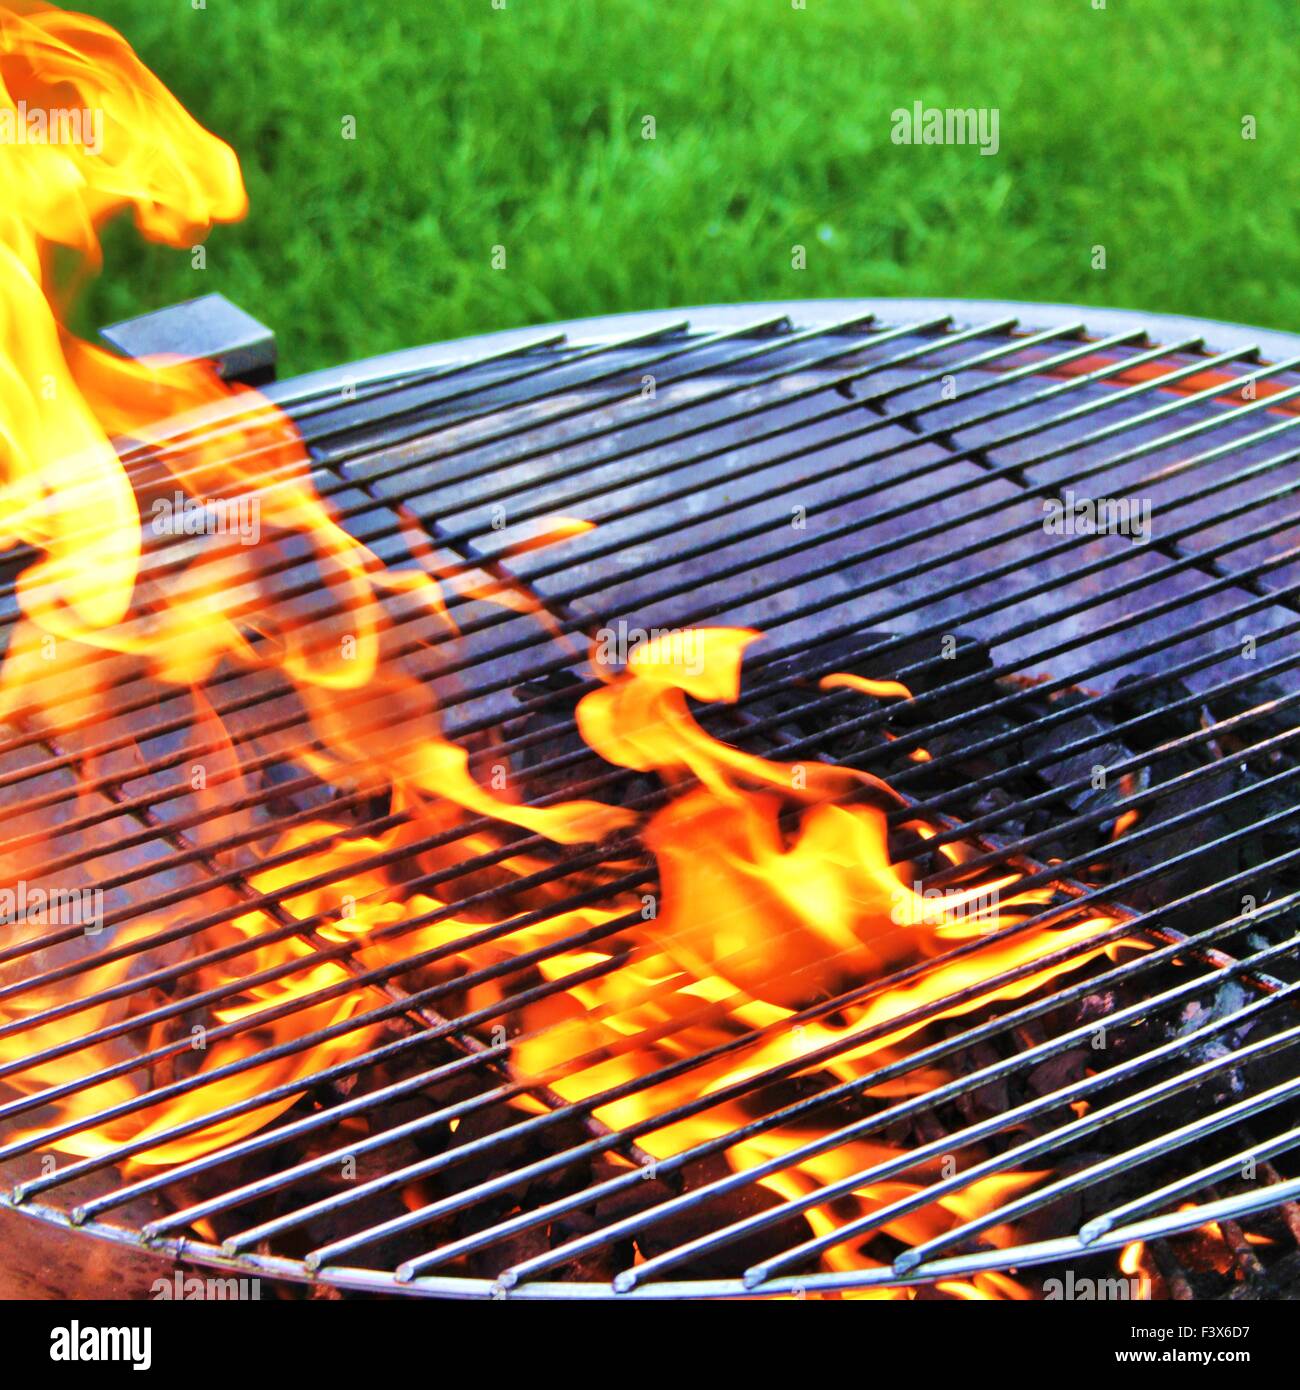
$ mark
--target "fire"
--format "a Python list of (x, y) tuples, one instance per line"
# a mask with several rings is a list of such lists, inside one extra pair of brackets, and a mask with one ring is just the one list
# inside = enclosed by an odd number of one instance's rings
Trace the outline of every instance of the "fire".
[[(638, 1126), (643, 1151), (664, 1159), (748, 1124), (741, 1083), (767, 1070), (852, 1083), (900, 1056), (928, 1024), (903, 1017), (930, 1005), (940, 1021), (1025, 995), (1109, 948), (1093, 941), (1115, 923), (1098, 914), (1053, 931), (996, 934), (1050, 892), (1017, 892), (1018, 874), (978, 878), (936, 900), (917, 890), (911, 866), (890, 862), (887, 813), (902, 801), (879, 778), (817, 761), (779, 764), (713, 739), (688, 704), (735, 702), (751, 631), (701, 629), (692, 645), (652, 640), (577, 707), (578, 730), (607, 762), (659, 777), (667, 797), (651, 815), (587, 799), (532, 807), (475, 779), (465, 750), (443, 735), (429, 682), (411, 670), (399, 639), (413, 622), (435, 655), (455, 650), (454, 600), (468, 594), (546, 620), (534, 598), (499, 580), (441, 568), (421, 535), (408, 527), (410, 566), (390, 568), (344, 530), (311, 486), (307, 453), (291, 421), (257, 393), (223, 383), (207, 365), (123, 361), (77, 340), (58, 322), (54, 259), (60, 248), (97, 267), (102, 222), (129, 210), (143, 235), (181, 247), (247, 208), (237, 162), (229, 147), (198, 126), (110, 28), (39, 4), (0, 8), (0, 114), (72, 104), (102, 115), (102, 150), (57, 143), (0, 144), (0, 177), (11, 194), (0, 217), (0, 545), (33, 548), (18, 591), (24, 612), (0, 674), (0, 716), (46, 740), (78, 742), (120, 716), (120, 691), (132, 680), (188, 699), (191, 746), (210, 778), (192, 797), (198, 809), (245, 829), (249, 748), (222, 720), (213, 683), (232, 671), (261, 671), (297, 700), (307, 732), (275, 751), (351, 796), (384, 793), (394, 822), (381, 832), (323, 817), (293, 825), (251, 865), (240, 861), (251, 898), (220, 885), (203, 894), (204, 928), (178, 934), (176, 915), (135, 916), (94, 942), (70, 998), (64, 980), (34, 981), (0, 1003), (0, 1077), (18, 1093), (47, 1101), (29, 1135), (70, 1156), (97, 1156), (130, 1145), (126, 1171), (162, 1169), (253, 1133), (295, 1104), (316, 1072), (362, 1053), (378, 1036), (376, 1023), (353, 1024), (388, 998), (348, 968), (379, 973), (427, 952), (424, 979), (447, 981), (532, 951), (551, 992), (513, 1012), (512, 1067), (616, 1129)], [(1035, 1184), (1037, 1172), (985, 1179), (931, 1204), (908, 1203), (935, 1174), (921, 1164), (909, 1177), (855, 1187), (847, 1199), (806, 1213), (814, 1235), (901, 1202), (881, 1227), (885, 1241), (922, 1242)], [(573, 882), (528, 886), (554, 859), (515, 844), (520, 830), (568, 846), (634, 831), (658, 863), (657, 892), (615, 895), (599, 908), (558, 909)], [(736, 1171), (765, 1164), (764, 1188), (797, 1199), (899, 1153), (882, 1142), (860, 1140), (781, 1164), (798, 1145), (827, 1130), (755, 1132), (727, 1152)], [(156, 546), (141, 519), (177, 487), (196, 500), (256, 498), (265, 536), (252, 549), (207, 536), (181, 547)], [(186, 990), (213, 999), (179, 1041), (163, 993), (140, 1025), (139, 956), (160, 968), (187, 963)], [(458, 915), (454, 893), (410, 886), (480, 856), (496, 860), (471, 881), (503, 890), (509, 911)], [(309, 617), (284, 600), (274, 578), (287, 555), (308, 556), (320, 580)], [(0, 846), (0, 875), (16, 879), (58, 827), (39, 817)], [(992, 1274), (940, 1286), (958, 1298), (1024, 1297), (1013, 1279)], [(134, 1056), (169, 1056), (187, 1085), (157, 1097)], [(905, 685), (840, 674), (824, 682), (881, 698), (909, 698)], [(105, 754), (81, 765), (84, 798), (96, 796), (121, 765)], [(507, 983), (496, 979), (470, 989), (467, 1007), (511, 1010)], [(68, 964), (67, 935), (18, 960), (37, 973)], [(823, 1257), (830, 1270), (872, 1267), (882, 1258), (850, 1243)], [(559, 518), (524, 545), (553, 544), (587, 525)], [(718, 1098), (669, 1126), (645, 1128), (663, 1110)], [(709, 1058), (667, 1082), (655, 1079), (673, 1061)], [(1069, 965), (1032, 966), (1066, 946), (1077, 948)], [(814, 1006), (851, 989), (854, 1000), (827, 1014)], [(948, 1079), (933, 1068), (910, 1081), (924, 1091)], [(915, 966), (906, 984), (886, 984), (892, 971)], [(941, 851), (960, 867), (962, 846)]]

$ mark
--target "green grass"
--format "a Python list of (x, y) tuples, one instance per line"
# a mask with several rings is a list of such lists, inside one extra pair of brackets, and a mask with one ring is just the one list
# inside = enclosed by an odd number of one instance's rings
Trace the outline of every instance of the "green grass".
[[(106, 274), (90, 289), (77, 320), (83, 328), (219, 288), (277, 329), (286, 370), (296, 371), (416, 343), (552, 319), (652, 307), (798, 296), (943, 295), (1071, 301), (1196, 314), (1300, 330), (1300, 13), (1293, 0), (1111, 0), (1104, 11), (1077, 0), (806, 0), (625, 0), (431, 0), (206, 0), (83, 0), (84, 7), (117, 26), (199, 119), (232, 143), (242, 159), (253, 207), (245, 224), (213, 233), (206, 272), (191, 270), (188, 255), (140, 245), (130, 227), (111, 229)], [(1001, 152), (986, 158), (970, 147), (892, 145), (890, 111), (918, 100), (932, 106), (999, 107)], [(807, 269), (791, 268), (793, 245), (807, 247)], [(343, 116), (356, 116), (357, 139), (341, 138)], [(1256, 117), (1257, 139), (1242, 139), (1242, 116)], [(656, 139), (642, 139), (642, 116), (655, 116)], [(491, 268), (493, 246), (506, 247), (506, 269)], [(1106, 270), (1090, 266), (1096, 244), (1106, 247)]]

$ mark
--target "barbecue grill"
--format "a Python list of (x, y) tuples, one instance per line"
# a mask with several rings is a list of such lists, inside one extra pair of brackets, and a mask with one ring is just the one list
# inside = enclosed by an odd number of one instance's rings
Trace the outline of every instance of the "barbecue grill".
[[(1138, 944), (1036, 985), (1041, 960), (912, 1011), (913, 1046), (845, 1080), (835, 1063), (865, 1036), (851, 1029), (781, 1061), (773, 1036), (835, 1022), (849, 1006), (924, 979), (932, 960), (802, 998), (792, 1020), (750, 1022), (717, 1045), (731, 1059), (759, 1058), (724, 1095), (700, 1086), (622, 1126), (609, 1110), (712, 1060), (688, 1051), (579, 1100), (518, 1065), (517, 1010), (627, 968), (624, 956), (599, 953), (622, 919), (430, 985), (428, 951), (374, 967), (300, 903), (320, 875), (310, 842), (270, 851), (286, 830), (346, 801), (360, 840), (402, 824), (402, 811), (365, 788), (343, 798), (275, 753), (295, 715), (269, 676), (223, 671), (209, 695), (260, 780), (224, 806), (196, 800), (188, 776), (189, 706), (137, 675), (118, 691), (120, 717), (69, 748), (18, 727), (0, 744), (10, 861), (32, 843), (27, 816), (57, 817), (56, 859), (23, 867), (28, 880), (75, 874), (104, 892), (103, 931), (63, 928), (0, 949), (0, 1002), (36, 1002), (0, 1025), (0, 1043), (67, 1020), (64, 1031), (0, 1063), (0, 1081), (42, 1067), (43, 1085), (0, 1095), (4, 1205), (35, 1222), (229, 1272), (351, 1291), (468, 1297), (663, 1298), (989, 1288), (1062, 1269), (1115, 1272), (1118, 1252), (1138, 1250), (1166, 1296), (1259, 1296), (1300, 1280), (1299, 843), (1298, 826), (1300, 337), (1128, 312), (969, 302), (855, 301), (707, 308), (578, 322), (433, 346), (267, 386), (310, 444), (316, 489), (381, 559), (402, 561), (415, 533), (428, 556), (536, 597), (549, 621), (463, 597), (456, 651), (430, 670), (448, 726), (483, 781), (504, 758), (533, 800), (567, 793), (654, 800), (657, 790), (592, 757), (572, 734), (575, 699), (599, 685), (586, 649), (603, 632), (756, 627), (738, 703), (705, 714), (716, 737), (776, 760), (818, 759), (884, 775), (903, 800), (888, 812), (896, 836), (924, 821), (927, 890), (1013, 870), (1043, 905), (998, 927), (1008, 940), (1104, 910), (1112, 943)], [(363, 1047), (232, 1105), (207, 1095), (215, 1076), (179, 1068), (200, 1005), (188, 991), (194, 934), (256, 907), (303, 947), (296, 969), (329, 964), (348, 972), (280, 1006), (300, 1030), (229, 1065), (235, 1073), (372, 1029)], [(566, 887), (547, 914), (656, 890), (653, 860), (628, 846), (579, 845), (537, 877)], [(461, 858), (436, 874), (452, 917), (499, 899), (470, 822), (441, 837)], [(910, 1240), (908, 1216), (975, 1183), (1029, 1170), (1046, 1177)], [(217, 1148), (141, 1170), (132, 1155), (295, 1096), (295, 1103)], [(192, 1103), (161, 1135), (82, 1147), (75, 1138), (167, 1096)], [(647, 1140), (726, 1101), (746, 1117), (663, 1158)], [(96, 968), (128, 956), (140, 964), (114, 991), (125, 1011), (100, 1022)], [(908, 685), (903, 703), (818, 683), (844, 670)], [(520, 545), (556, 514), (596, 523), (553, 546)], [(51, 1103), (99, 1087), (105, 1103), (39, 1129)], [(309, 602), (313, 578), (288, 556), (276, 582)], [(591, 952), (579, 972), (544, 973), (559, 951)], [(366, 1009), (338, 1020), (324, 1005), (361, 989)], [(209, 1027), (256, 1043), (263, 1016)], [(165, 910), (171, 925), (142, 939), (122, 929)], [(485, 944), (531, 924), (526, 914), (477, 933)], [(4, 584), (5, 622), (16, 623), (15, 555)], [(887, 1195), (865, 1212), (849, 1199), (875, 1182)], [(225, 950), (257, 973), (254, 942)], [(1081, 949), (1063, 932), (1062, 964)]]

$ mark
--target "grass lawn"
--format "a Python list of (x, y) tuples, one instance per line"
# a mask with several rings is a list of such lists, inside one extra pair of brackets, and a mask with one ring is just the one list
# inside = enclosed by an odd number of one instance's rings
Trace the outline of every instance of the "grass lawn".
[[(1074, 301), (1197, 314), (1300, 330), (1300, 8), (1291, 0), (1091, 0), (833, 0), (579, 0), (349, 0), (125, 0), (80, 0), (83, 7), (118, 27), (197, 117), (232, 143), (241, 157), (253, 207), (246, 223), (214, 233), (204, 273), (185, 254), (141, 245), (128, 226), (109, 235), (107, 271), (80, 306), (81, 329), (217, 288), (277, 328), (287, 372), (421, 342), (564, 317), (702, 302), (852, 295), (944, 295)], [(891, 143), (891, 111), (913, 104), (999, 109), (999, 151)], [(806, 246), (806, 269), (792, 268), (792, 246)], [(356, 117), (356, 140), (341, 136), (346, 115)], [(505, 247), (506, 268), (492, 268), (493, 246)], [(1106, 269), (1092, 268), (1096, 245), (1105, 246)], [(1256, 139), (1243, 139), (1244, 116), (1255, 118)]]

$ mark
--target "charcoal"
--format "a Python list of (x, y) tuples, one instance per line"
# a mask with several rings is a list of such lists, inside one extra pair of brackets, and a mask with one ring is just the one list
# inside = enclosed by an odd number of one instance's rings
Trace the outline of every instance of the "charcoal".
[[(1023, 761), (1027, 751), (1015, 736), (1020, 726), (1005, 715), (993, 714), (965, 720), (959, 728), (947, 730), (927, 738), (923, 746), (933, 759), (953, 759), (960, 763), (955, 779), (949, 773), (949, 779), (957, 785), (995, 773), (1007, 771)], [(1003, 740), (997, 747), (968, 754), (964, 752), (985, 740)], [(920, 765), (917, 780), (920, 785), (924, 783), (924, 765)]]
[[(1246, 1090), (1256, 1094), (1271, 1087), (1293, 1081), (1300, 1072), (1300, 1045), (1291, 1044), (1264, 1055), (1253, 1058), (1242, 1065)], [(1281, 1033), (1296, 1022), (1294, 1016), (1288, 1017), (1273, 1011), (1253, 1020), (1240, 1034), (1243, 1041), (1257, 1043)], [(1292, 1124), (1296, 1123), (1300, 1118), (1296, 1113), (1300, 1108), (1294, 1102), (1286, 1108)]]
[[(597, 1220), (608, 1225), (640, 1212), (649, 1210), (679, 1194), (679, 1189), (672, 1183), (650, 1176), (647, 1168), (637, 1182), (626, 1185), (597, 1203), (595, 1213)], [(593, 1175), (596, 1181), (623, 1175), (626, 1170), (616, 1169), (605, 1160), (597, 1159), (593, 1164)]]
[[(584, 1143), (590, 1136), (577, 1119), (567, 1119), (550, 1126), (538, 1134), (527, 1134), (486, 1146), (447, 1170), (443, 1182), (448, 1191), (459, 1191), (488, 1181), (502, 1172), (520, 1169), (549, 1153)], [(448, 1146), (449, 1152), (468, 1146), (521, 1123), (527, 1117), (504, 1104), (474, 1111), (463, 1118)], [(504, 1191), (511, 1203), (524, 1203), (529, 1197), (533, 1185), (525, 1177)]]
[(546, 1226), (542, 1223), (511, 1235), (487, 1248), (474, 1251), (467, 1257), (468, 1273), (473, 1277), (490, 1279), (494, 1278), (507, 1268), (547, 1253), (552, 1247), (548, 1238)]
[[(1289, 697), (1286, 689), (1268, 680), (1258, 680), (1229, 691), (1218, 692), (1209, 697), (1209, 707), (1216, 720), (1226, 719), (1246, 712), (1271, 701), (1284, 701)], [(1248, 724), (1242, 726), (1235, 736), (1249, 742), (1290, 733), (1296, 726), (1296, 711), (1294, 702), (1273, 710), (1266, 710), (1253, 717)]]
[[(1049, 1239), (1066, 1231), (1076, 1231), (1083, 1222), (1122, 1199), (1124, 1177), (1120, 1175), (1078, 1191), (1063, 1193), (1053, 1201), (1031, 1211), (1017, 1224), (1026, 1241)], [(1108, 1157), (1108, 1151), (1089, 1149), (1074, 1152), (1054, 1163), (1053, 1170), (1056, 1175), (1066, 1177)], [(1114, 1273), (1113, 1261), (1105, 1270), (1108, 1276)]]
[(970, 814), (972, 819), (992, 814), (997, 814), (996, 833), (1001, 837), (1008, 840), (1021, 839), (1029, 833), (1029, 824), (1027, 816), (1014, 814), (1014, 810), (1021, 802), (1001, 787), (996, 786), (987, 789), (970, 802)]
[[(1194, 1000), (1185, 1005), (1174, 1018), (1171, 1031), (1175, 1037), (1185, 1037), (1218, 1021), (1236, 1015), (1254, 996), (1254, 992), (1237, 980), (1227, 980), (1220, 984), (1207, 1000)], [(1226, 1057), (1241, 1046), (1250, 1028), (1249, 1020), (1242, 1028), (1226, 1028), (1188, 1047), (1185, 1054), (1190, 1064), (1196, 1066)], [(1211, 1077), (1201, 1091), (1210, 1095), (1215, 1104), (1226, 1104), (1241, 1098), (1245, 1084), (1241, 1071), (1234, 1069), (1220, 1072)]]
[[(1117, 777), (1108, 777), (1104, 787), (1095, 790), (1090, 784), (1095, 766), (1111, 766), (1129, 759), (1131, 755), (1113, 734), (1104, 738), (1110, 726), (1092, 712), (1082, 711), (1073, 718), (1028, 737), (1025, 742), (1027, 755), (1037, 758), (1062, 749), (1080, 739), (1095, 738), (1100, 740), (1079, 751), (1045, 765), (1038, 773), (1050, 787), (1063, 787), (1081, 780), (1085, 785), (1062, 794), (1062, 802), (1075, 814), (1098, 810), (1120, 800), (1125, 793)], [(1088, 703), (1087, 697), (1077, 692), (1065, 692), (1052, 702), (1055, 709)]]
[(1262, 1269), (1260, 1273), (1236, 1285), (1220, 1298), (1231, 1301), (1296, 1301), (1300, 1300), (1300, 1252), (1292, 1251), (1279, 1259), (1276, 1263)]
[[(1259, 826), (1257, 833), (1245, 838), (1241, 851), (1244, 867), (1252, 868), (1273, 858), (1293, 852), (1300, 847), (1300, 801), (1293, 783), (1258, 788), (1262, 779), (1249, 770), (1238, 767), (1234, 781), (1241, 787), (1257, 787), (1253, 794), (1238, 801), (1226, 812), (1234, 828), (1244, 829)], [(1273, 824), (1263, 825), (1259, 823), (1273, 819)], [(1281, 818), (1293, 812), (1288, 820)]]
[[(584, 692), (578, 678), (574, 674), (562, 671), (514, 688), (514, 697), (521, 703), (548, 696), (548, 705), (507, 723), (502, 731), (507, 741), (524, 738), (536, 739), (510, 756), (524, 798), (531, 801), (555, 794), (572, 795), (575, 784), (612, 775), (617, 779), (599, 791), (599, 799), (626, 804), (645, 798), (660, 787), (657, 779), (623, 770), (605, 761), (585, 743), (573, 722), (574, 712)], [(492, 765), (498, 754), (490, 747), (471, 759), (471, 770), (480, 777)], [(543, 766), (564, 759), (560, 767)]]
[[(1143, 807), (1138, 827), (1144, 831), (1185, 814), (1194, 813), (1190, 821), (1169, 832), (1141, 842), (1120, 840), (1110, 858), (1115, 878), (1166, 865), (1163, 871), (1124, 891), (1124, 901), (1141, 911), (1156, 909), (1176, 899), (1208, 889), (1237, 873), (1240, 867), (1240, 841), (1217, 844), (1233, 827), (1223, 811), (1202, 811), (1206, 804), (1228, 794), (1238, 783), (1241, 771), (1235, 765), (1226, 765), (1208, 777), (1181, 784)], [(1239, 893), (1215, 894), (1161, 919), (1162, 927), (1192, 932), (1219, 918), (1207, 917), (1207, 912), (1226, 909), (1235, 913), (1239, 908)], [(1193, 848), (1201, 851), (1176, 867), (1167, 862)], [(1167, 780), (1167, 774), (1157, 774), (1157, 780)], [(1213, 844), (1214, 848), (1207, 853), (1205, 847)]]
[[(704, 1230), (718, 1228), (781, 1205), (781, 1198), (754, 1182), (708, 1201), (702, 1210), (687, 1208), (647, 1227), (636, 1235), (636, 1244), (647, 1259), (692, 1240)], [(812, 1237), (812, 1228), (803, 1216), (793, 1216), (698, 1256), (676, 1268), (675, 1275), (681, 1278), (710, 1278), (734, 1276), (735, 1270), (760, 1261)], [(727, 1175), (732, 1171), (722, 1155), (688, 1165), (683, 1184), (688, 1192)]]
[(1108, 706), (1116, 723), (1135, 720), (1144, 715), (1149, 716), (1122, 732), (1123, 742), (1135, 752), (1148, 751), (1172, 740), (1194, 732), (1199, 726), (1198, 706), (1190, 705), (1181, 710), (1169, 711), (1167, 706), (1190, 696), (1191, 692), (1180, 680), (1169, 680), (1137, 692), (1128, 688), (1145, 677), (1129, 674), (1120, 678)]
[[(955, 1104), (966, 1122), (972, 1124), (1006, 1111), (1009, 1107), (1006, 1079), (999, 1078), (973, 1090), (963, 1092), (956, 1097)], [(968, 1073), (994, 1065), (1002, 1059), (999, 1053), (987, 1042), (980, 1042), (963, 1048), (961, 1055), (961, 1073)]]
[(1084, 1077), (1092, 1059), (1089, 1052), (1075, 1048), (1053, 1055), (1033, 1069), (1025, 1079), (1026, 1088), (1036, 1096), (1040, 1097), (1052, 1094), (1079, 1081)]
[[(916, 637), (880, 653), (872, 650), (895, 640), (898, 634), (882, 631), (866, 631), (824, 641), (757, 667), (743, 668), (743, 679), (747, 684), (781, 682), (813, 689), (822, 677), (810, 678), (804, 673), (831, 665), (832, 669), (876, 680), (902, 679), (915, 696), (956, 682), (992, 667), (986, 644), (960, 633), (951, 644), (936, 636)], [(971, 688), (926, 704), (924, 708), (924, 722), (950, 717), (985, 702), (991, 693), (975, 684)], [(906, 668), (923, 665), (926, 669), (912, 673)], [(761, 644), (754, 649), (754, 660), (760, 656)]]

